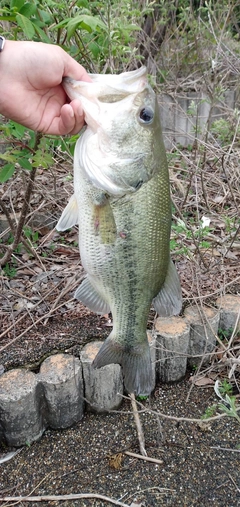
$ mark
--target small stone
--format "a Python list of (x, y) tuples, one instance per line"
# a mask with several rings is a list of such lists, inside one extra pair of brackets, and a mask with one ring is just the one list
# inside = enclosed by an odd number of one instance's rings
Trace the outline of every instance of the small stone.
[(218, 332), (219, 320), (220, 316), (218, 310), (204, 306), (200, 307), (197, 305), (193, 305), (185, 308), (184, 317), (190, 325), (190, 339), (188, 353), (189, 357), (188, 362), (191, 367), (201, 364), (206, 364), (210, 362), (211, 358), (211, 354), (214, 350), (216, 346), (216, 337)]
[(46, 406), (46, 416), (47, 424), (52, 428), (65, 428), (70, 426), (82, 419), (84, 408), (83, 389), (82, 368), (79, 359), (67, 354), (57, 354), (49, 357), (42, 363), (39, 376), (39, 379), (43, 387)]
[(190, 327), (186, 321), (180, 317), (176, 316), (166, 318), (158, 317), (155, 323), (154, 333), (156, 334), (156, 359), (157, 357), (156, 369), (159, 380), (163, 382), (173, 382), (181, 380), (185, 376), (187, 365), (187, 354), (189, 345)]
[(120, 365), (116, 364), (110, 364), (98, 369), (93, 368), (92, 363), (102, 344), (102, 342), (90, 342), (81, 350), (81, 360), (83, 368), (83, 374), (85, 389), (85, 397), (87, 401), (87, 410), (99, 413), (102, 413), (119, 408), (122, 402), (123, 384), (122, 374)]
[(41, 389), (37, 376), (28, 370), (14, 369), (3, 374), (0, 378), (0, 436), (6, 441), (9, 446), (20, 446), (34, 441), (41, 437), (45, 429), (45, 424), (42, 416), (41, 409), (42, 396)]

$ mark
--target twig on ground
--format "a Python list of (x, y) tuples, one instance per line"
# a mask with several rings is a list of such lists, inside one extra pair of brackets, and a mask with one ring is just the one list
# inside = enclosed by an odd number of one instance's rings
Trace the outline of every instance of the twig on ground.
[(141, 455), (146, 457), (147, 455), (145, 448), (145, 442), (144, 433), (142, 427), (142, 426), (138, 412), (136, 401), (134, 393), (130, 393), (129, 396), (131, 400), (131, 404), (132, 404), (134, 418), (137, 430), (138, 438), (139, 442), (140, 450)]
[[(20, 334), (15, 337), (8, 343), (0, 348), (0, 352), (4, 350), (23, 336), (35, 326), (40, 322), (47, 317), (51, 316), (54, 313), (54, 310), (56, 311), (67, 303), (68, 303), (74, 300), (74, 298), (69, 299), (71, 300), (65, 301), (52, 310), (50, 310), (47, 314), (43, 315), (33, 322), (34, 323), (27, 328)], [(25, 318), (26, 318), (26, 316), (27, 312), (17, 321), (19, 322)], [(13, 325), (10, 327), (12, 328), (15, 326)], [(4, 332), (4, 336), (6, 333), (7, 332)], [(1, 339), (1, 335), (0, 337)]]
[(228, 474), (228, 476), (231, 481), (235, 487), (238, 493), (240, 493), (240, 490), (236, 483), (230, 474)]
[(235, 452), (240, 453), (240, 449), (224, 448), (225, 447), (214, 446), (210, 446), (210, 450), (211, 449), (222, 451)]
[[(65, 304), (70, 302), (74, 300), (74, 298), (72, 298), (66, 302), (64, 302), (57, 306), (59, 299), (75, 288), (75, 286), (79, 284), (79, 277), (71, 287), (69, 287), (69, 284), (64, 288), (60, 295), (55, 302), (50, 311), (43, 315), (38, 319), (29, 327), (24, 330), (21, 334), (16, 336), (8, 343), (0, 348), (0, 352), (9, 347), (13, 343), (17, 341), (20, 338), (33, 327), (37, 324), (45, 319), (44, 325), (47, 322), (48, 318), (56, 311)], [(12, 330), (18, 324), (25, 318), (28, 312), (25, 312), (21, 317), (4, 331), (0, 335), (0, 339), (2, 338)], [(61, 280), (56, 286), (52, 288), (46, 293), (42, 299), (35, 304), (32, 310), (36, 308), (56, 289), (62, 282)]]
[(104, 495), (87, 493), (81, 494), (57, 495), (52, 495), (30, 496), (10, 496), (0, 497), (0, 501), (4, 501), (9, 502), (9, 501), (18, 503), (23, 502), (40, 502), (44, 501), (48, 502), (57, 501), (63, 501), (83, 499), (91, 498), (99, 499), (121, 507), (129, 507), (129, 505), (116, 500), (110, 498)]
[(151, 462), (158, 464), (162, 464), (163, 462), (163, 460), (158, 460), (160, 459), (153, 458), (139, 454), (128, 451), (125, 451), (125, 454), (131, 457), (137, 458), (143, 460)]
[(74, 289), (79, 283), (81, 283), (83, 277), (78, 278), (76, 275), (69, 279), (66, 285), (63, 289), (59, 295), (56, 299), (52, 307), (43, 324), (45, 326), (47, 323), (50, 316), (53, 312), (57, 306), (59, 301), (64, 296), (70, 291)]
[[(178, 422), (184, 422), (195, 423), (208, 424), (214, 421), (220, 420), (221, 419), (225, 417), (229, 417), (228, 414), (224, 413), (219, 414), (205, 419), (199, 418), (177, 417), (179, 416), (168, 415), (158, 410), (154, 410), (149, 407), (146, 408), (142, 403), (137, 401), (137, 405), (142, 409), (138, 410), (138, 414), (142, 412), (147, 412), (159, 417), (170, 420)], [(115, 413), (121, 413), (121, 412), (114, 410), (112, 410), (108, 412)], [(240, 412), (240, 405), (236, 410), (237, 413)], [(124, 399), (129, 399), (127, 396), (121, 395)]]
[[(19, 238), (23, 244), (26, 250), (30, 251), (31, 255), (33, 255), (42, 267), (45, 270), (44, 265), (41, 259), (34, 248), (30, 245), (30, 242), (26, 240), (23, 236), (21, 231), (21, 234)], [(16, 227), (7, 208), (1, 198), (0, 199), (0, 205), (8, 221), (9, 225), (10, 226), (8, 230), (12, 232), (13, 237), (15, 235)], [(10, 245), (6, 246), (7, 250), (6, 257), (9, 253), (9, 251)], [(14, 249), (11, 245), (12, 250), (12, 254)], [(6, 263), (8, 259), (8, 257), (7, 256), (6, 259)], [(2, 259), (1, 262), (3, 262)], [(15, 247), (17, 246), (16, 244)]]

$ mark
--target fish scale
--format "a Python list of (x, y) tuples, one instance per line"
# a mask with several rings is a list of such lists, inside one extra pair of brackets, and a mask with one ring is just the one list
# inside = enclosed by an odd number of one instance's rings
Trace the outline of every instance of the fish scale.
[(122, 367), (124, 382), (127, 392), (148, 395), (152, 388), (152, 368), (146, 330), (151, 302), (159, 314), (165, 316), (179, 313), (181, 306), (181, 289), (175, 268), (170, 258), (170, 247), (171, 209), (168, 170), (160, 123), (157, 99), (146, 78), (146, 70), (139, 70), (105, 78), (106, 93), (104, 101), (104, 76), (92, 75), (93, 83), (74, 82), (68, 78), (64, 86), (70, 98), (79, 98), (86, 115), (87, 128), (76, 144), (74, 159), (74, 197), (64, 211), (57, 225), (59, 230), (79, 222), (79, 245), (82, 265), (88, 275), (77, 290), (75, 296), (93, 311), (104, 313), (111, 311), (113, 319), (113, 330), (102, 346), (93, 362), (95, 369), (113, 363), (119, 363)]

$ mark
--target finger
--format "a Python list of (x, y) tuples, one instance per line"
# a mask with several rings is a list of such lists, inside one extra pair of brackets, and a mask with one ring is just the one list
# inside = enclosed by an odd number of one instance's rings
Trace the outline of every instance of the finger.
[(75, 100), (70, 103), (71, 104), (66, 104), (62, 106), (59, 121), (59, 125), (58, 127), (60, 135), (75, 134), (80, 131), (84, 124), (84, 116), (82, 108), (80, 102)]
[(82, 106), (81, 102), (77, 99), (74, 100), (70, 102), (70, 104), (74, 113), (75, 123), (74, 131), (72, 132), (73, 134), (77, 133), (81, 130), (85, 123), (85, 115)]
[(67, 76), (71, 77), (76, 80), (90, 82), (92, 81), (90, 77), (85, 68), (81, 65), (69, 55), (65, 52), (64, 53), (64, 69), (63, 76)]

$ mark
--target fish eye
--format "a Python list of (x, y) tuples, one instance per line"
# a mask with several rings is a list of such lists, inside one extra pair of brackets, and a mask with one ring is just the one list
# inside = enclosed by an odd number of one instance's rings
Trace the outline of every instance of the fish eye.
[(154, 116), (154, 112), (151, 107), (146, 107), (142, 109), (141, 108), (139, 115), (139, 119), (141, 123), (149, 124), (152, 123)]

